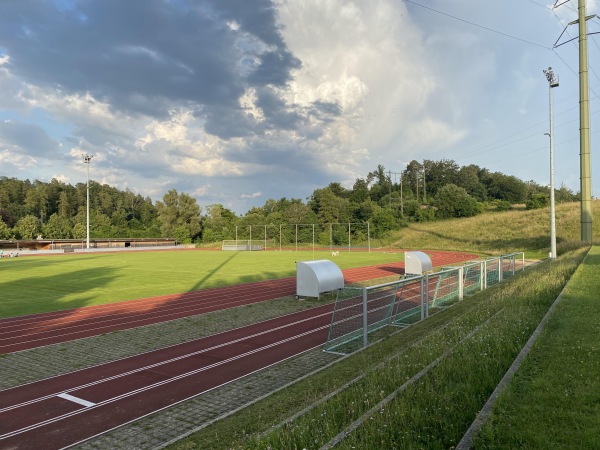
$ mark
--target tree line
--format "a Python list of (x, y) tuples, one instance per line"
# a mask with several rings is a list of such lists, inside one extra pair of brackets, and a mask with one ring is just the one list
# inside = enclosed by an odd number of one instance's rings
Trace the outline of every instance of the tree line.
[[(164, 237), (175, 238), (180, 242), (210, 243), (233, 238), (247, 239), (251, 225), (280, 227), (289, 224), (307, 224), (315, 227), (301, 227), (300, 233), (311, 234), (316, 230), (318, 243), (340, 245), (348, 242), (348, 233), (352, 232), (354, 241), (365, 238), (366, 228), (354, 226), (349, 230), (341, 226), (333, 228), (329, 224), (369, 224), (371, 237), (381, 238), (409, 223), (478, 215), (486, 209), (506, 210), (517, 204), (526, 204), (529, 209), (548, 205), (549, 188), (536, 183), (471, 165), (461, 167), (453, 161), (444, 159), (439, 161), (425, 160), (420, 163), (413, 159), (402, 172), (392, 173), (380, 165), (363, 178), (357, 178), (351, 188), (345, 188), (338, 181), (316, 190), (305, 200), (294, 198), (268, 199), (263, 206), (251, 208), (246, 214), (239, 215), (220, 204), (210, 204), (201, 208), (195, 198), (172, 189), (156, 202), (147, 197), (90, 180), (90, 237), (95, 238), (141, 238)], [(74, 186), (54, 179), (49, 182), (22, 180), (1, 176), (0, 181), (0, 239), (33, 239), (40, 237), (48, 239), (86, 238), (86, 183), (79, 183)], [(576, 201), (579, 196), (563, 185), (555, 191), (556, 202)], [(309, 236), (291, 236), (299, 230), (285, 226), (283, 240), (303, 239), (310, 242)]]

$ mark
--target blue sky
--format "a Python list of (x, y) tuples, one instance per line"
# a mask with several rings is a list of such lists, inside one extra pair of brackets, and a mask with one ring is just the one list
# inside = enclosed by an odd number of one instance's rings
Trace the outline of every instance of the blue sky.
[[(561, 83), (554, 91), (556, 183), (579, 191), (578, 42), (552, 47), (569, 21), (576, 19), (576, 0), (556, 8), (540, 0), (414, 0), (252, 0), (2, 0), (0, 8), (0, 176), (49, 181), (52, 177), (73, 184), (86, 180), (82, 154), (94, 155), (89, 171), (92, 179), (158, 199), (173, 188), (195, 196), (201, 206), (219, 202), (241, 214), (271, 198), (291, 197), (306, 199), (314, 190), (336, 180), (349, 187), (379, 165), (398, 173), (411, 161), (453, 159), (460, 165), (474, 164), (543, 184), (549, 184), (548, 85), (542, 70), (552, 66)], [(591, 35), (589, 40), (593, 196), (600, 196), (600, 184), (594, 182), (600, 169), (595, 153), (600, 93), (600, 35)], [(589, 32), (600, 32), (599, 18), (588, 21)], [(572, 25), (563, 36), (562, 41), (578, 35)], [(588, 15), (597, 12), (596, 2), (588, 2)]]

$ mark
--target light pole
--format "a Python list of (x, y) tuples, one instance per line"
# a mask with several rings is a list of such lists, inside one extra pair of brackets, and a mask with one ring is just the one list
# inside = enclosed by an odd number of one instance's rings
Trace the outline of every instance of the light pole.
[(85, 154), (87, 155), (83, 155), (83, 160), (86, 165), (87, 163), (87, 184), (86, 219), (86, 249), (90, 249), (90, 226), (89, 203), (89, 168), (90, 162), (93, 156), (94, 155)]
[(555, 76), (551, 67), (548, 67), (548, 69), (543, 71), (549, 83), (549, 133), (548, 133), (550, 140), (550, 232), (551, 236), (550, 255), (550, 259), (556, 259), (556, 236), (555, 213), (555, 203), (554, 180), (554, 155), (553, 124), (552, 101), (552, 88), (560, 86), (558, 80)]

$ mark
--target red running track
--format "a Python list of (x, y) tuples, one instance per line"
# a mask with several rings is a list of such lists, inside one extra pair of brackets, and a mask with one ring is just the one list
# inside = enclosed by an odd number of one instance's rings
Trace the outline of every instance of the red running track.
[(0, 449), (30, 449), (34, 448), (57, 449), (73, 445), (205, 392), (209, 390), (320, 345), (326, 340), (333, 304), (316, 308), (137, 356), (2, 391), (0, 395)]
[[(157, 323), (287, 296), (295, 295), (295, 277), (281, 279), (168, 295), (115, 303), (12, 318), (0, 319), (0, 354), (9, 353), (90, 336)], [(343, 270), (345, 282), (351, 283), (403, 273), (405, 263), (393, 263), (382, 265)], [(454, 264), (474, 259), (477, 255), (449, 252), (429, 252), (434, 267)]]

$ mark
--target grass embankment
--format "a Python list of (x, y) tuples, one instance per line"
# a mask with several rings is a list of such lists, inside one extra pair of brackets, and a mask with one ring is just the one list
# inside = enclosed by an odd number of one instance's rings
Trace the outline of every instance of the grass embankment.
[[(472, 421), (582, 259), (585, 250), (578, 250), (530, 269), (506, 283), (495, 286), (340, 362), (297, 384), (208, 427), (173, 446), (177, 449), (260, 448), (318, 448), (331, 442), (340, 433), (349, 432), (336, 448), (449, 448), (457, 444)], [(281, 426), (276, 425), (305, 409), (299, 416)]]
[[(525, 251), (528, 258), (547, 258), (550, 245), (550, 229), (549, 208), (533, 210), (519, 210), (504, 212), (490, 212), (475, 217), (426, 223), (413, 223), (398, 233), (397, 239), (393, 242), (392, 247), (402, 248), (450, 250), (499, 255), (514, 252)], [(556, 205), (556, 224), (558, 254), (573, 248), (580, 239), (580, 203), (564, 203)], [(593, 236), (600, 236), (600, 200), (592, 201), (593, 214)]]
[[(330, 258), (332, 254), (325, 252), (233, 252), (189, 251), (155, 251), (149, 252), (134, 252), (7, 258), (0, 259), (0, 317), (6, 317), (109, 303), (146, 297), (187, 292), (202, 289), (294, 276), (296, 272), (295, 261)], [(341, 252), (334, 260), (341, 269), (402, 261), (404, 254), (396, 254), (357, 252)]]
[(496, 449), (519, 448), (552, 449), (563, 448), (600, 449), (600, 344), (597, 339), (600, 334), (600, 247), (593, 247), (568, 285), (564, 295), (530, 353), (496, 403), (489, 419), (474, 442), (474, 448)]

